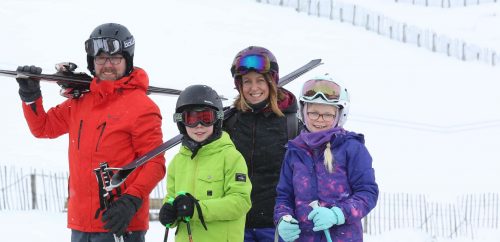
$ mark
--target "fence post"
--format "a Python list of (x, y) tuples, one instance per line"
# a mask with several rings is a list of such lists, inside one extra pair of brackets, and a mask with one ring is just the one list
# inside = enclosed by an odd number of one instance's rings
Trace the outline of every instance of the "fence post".
[(466, 44), (464, 41), (462, 44), (462, 61), (466, 61), (466, 49), (465, 51)]
[(407, 25), (405, 24), (403, 24), (403, 28), (402, 35), (403, 35), (402, 38), (402, 42), (405, 43), (407, 42), (407, 35), (406, 37), (407, 33)]
[(366, 16), (366, 27), (365, 25), (366, 30), (370, 30), (370, 16), (368, 13)]
[(329, 15), (330, 20), (333, 20), (334, 19), (333, 15), (334, 17), (334, 4), (333, 0), (330, 0), (330, 17)]
[(356, 24), (355, 19), (356, 21), (356, 5), (353, 5), (353, 14), (352, 23), (354, 27)]
[(381, 20), (380, 15), (377, 15), (377, 34), (381, 35), (380, 34), (380, 24)]
[(368, 223), (367, 219), (368, 221), (368, 216), (365, 216), (363, 220), (364, 220), (363, 229), (363, 233), (365, 233), (366, 235), (367, 231)]
[(343, 10), (342, 6), (339, 10), (339, 14), (340, 22), (343, 22)]
[(320, 17), (321, 15), (320, 6), (320, 2), (322, 1), (318, 1), (316, 7), (317, 13), (317, 17)]
[[(2, 169), (2, 167), (0, 167), (0, 187), (2, 187), (2, 189), (0, 189), (2, 193), (2, 203), (0, 203), (0, 210), (7, 209), (6, 206), (6, 198), (5, 189), (3, 189), (4, 185), (4, 181)], [(6, 185), (8, 183), (6, 182), (5, 182)]]
[(31, 186), (32, 204), (32, 209), (34, 210), (38, 208), (37, 201), (36, 183), (36, 172), (34, 171), (35, 172), (30, 175), (31, 181)]
[(435, 52), (436, 52), (437, 48), (436, 47), (436, 40), (437, 36), (436, 33), (433, 33), (432, 36), (432, 51)]
[(311, 0), (308, 0), (308, 7), (307, 14), (310, 15), (311, 15)]

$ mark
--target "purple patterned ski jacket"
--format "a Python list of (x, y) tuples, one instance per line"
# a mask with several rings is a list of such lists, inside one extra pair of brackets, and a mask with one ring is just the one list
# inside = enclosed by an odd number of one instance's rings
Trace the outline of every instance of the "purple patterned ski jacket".
[[(354, 242), (363, 241), (363, 234), (361, 219), (365, 216), (375, 207), (378, 197), (378, 186), (375, 181), (374, 170), (372, 166), (372, 159), (364, 144), (364, 135), (348, 132), (341, 128), (335, 128), (325, 131), (311, 133), (304, 131), (293, 140), (289, 141), (288, 147), (282, 167), (278, 185), (276, 203), (274, 211), (274, 220), (277, 225), (282, 216), (289, 214), (298, 220), (301, 231), (300, 238), (296, 241), (305, 242), (315, 242), (326, 241), (323, 231), (316, 232), (312, 231), (313, 223), (306, 218), (312, 210), (308, 203), (318, 199), (320, 206), (328, 207), (337, 206), (342, 210), (346, 220), (344, 225), (335, 225), (329, 229), (331, 237), (334, 242)], [(334, 158), (334, 173), (329, 173), (323, 163), (326, 142), (331, 142), (331, 147)]]

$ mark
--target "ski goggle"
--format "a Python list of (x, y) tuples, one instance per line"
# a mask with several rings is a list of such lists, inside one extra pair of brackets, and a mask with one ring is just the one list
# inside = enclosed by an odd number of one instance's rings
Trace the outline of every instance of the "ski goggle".
[(87, 54), (91, 56), (96, 56), (102, 51), (110, 55), (117, 54), (115, 53), (120, 53), (122, 50), (121, 43), (119, 40), (112, 38), (93, 38), (86, 41), (85, 42), (85, 49)]
[(192, 110), (188, 110), (184, 111), (181, 113), (175, 113), (174, 116), (174, 122), (181, 122), (186, 126), (192, 128), (196, 127), (199, 123), (206, 127), (213, 125), (216, 122), (217, 118), (215, 110), (214, 110), (210, 108), (202, 108), (204, 109)]
[(301, 98), (306, 101), (311, 101), (318, 98), (321, 98), (330, 103), (335, 103), (339, 102), (340, 94), (340, 86), (332, 81), (322, 80), (313, 80), (306, 81), (302, 89), (302, 93)]
[(233, 76), (244, 75), (251, 71), (253, 71), (263, 74), (261, 73), (266, 73), (270, 71), (271, 69), (271, 62), (268, 57), (261, 55), (254, 54), (250, 55), (242, 56), (236, 59), (233, 65), (233, 69), (232, 70)]

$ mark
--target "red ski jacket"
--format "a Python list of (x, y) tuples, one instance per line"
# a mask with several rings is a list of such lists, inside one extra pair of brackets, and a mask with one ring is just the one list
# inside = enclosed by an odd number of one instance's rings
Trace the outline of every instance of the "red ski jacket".
[[(161, 125), (162, 119), (159, 108), (146, 94), (149, 80), (145, 71), (137, 67), (130, 75), (115, 81), (99, 81), (95, 78), (91, 81), (90, 92), (77, 99), (69, 99), (45, 112), (42, 98), (37, 99), (34, 104), (23, 104), (23, 111), (29, 127), (33, 135), (38, 138), (55, 138), (65, 134), (69, 134), (69, 175), (68, 228), (86, 232), (106, 232), (101, 221), (101, 217), (95, 218), (96, 212), (100, 208), (99, 191), (94, 169), (99, 167), (100, 162), (107, 162), (110, 167), (121, 167), (158, 146), (162, 143), (162, 136)], [(156, 185), (165, 175), (165, 159), (163, 155), (159, 155), (142, 166), (132, 173), (121, 188), (122, 193), (132, 195), (143, 199), (143, 204), (129, 224), (128, 231), (147, 230), (149, 221), (149, 194)]]

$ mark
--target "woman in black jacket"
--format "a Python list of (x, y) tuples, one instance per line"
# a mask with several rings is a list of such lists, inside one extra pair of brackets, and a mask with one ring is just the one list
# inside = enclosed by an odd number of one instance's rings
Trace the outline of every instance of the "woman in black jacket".
[(224, 122), (224, 128), (230, 135), (237, 149), (241, 152), (245, 159), (248, 167), (248, 173), (253, 186), (251, 194), (252, 207), (247, 215), (245, 230), (245, 242), (262, 241), (273, 241), (275, 228), (273, 221), (273, 211), (276, 195), (276, 186), (278, 182), (281, 166), (286, 149), (287, 140), (294, 138), (298, 134), (299, 122), (296, 115), (297, 109), (296, 97), (289, 91), (277, 86), (279, 69), (276, 59), (270, 51), (262, 47), (251, 46), (239, 52), (232, 63), (231, 72), (234, 79), (235, 86), (239, 93), (234, 103), (237, 113)]

